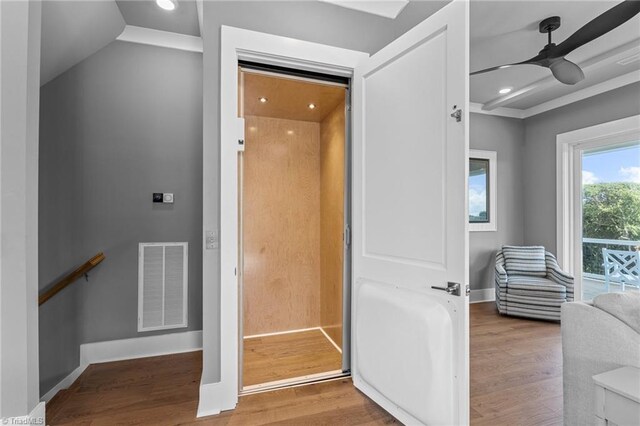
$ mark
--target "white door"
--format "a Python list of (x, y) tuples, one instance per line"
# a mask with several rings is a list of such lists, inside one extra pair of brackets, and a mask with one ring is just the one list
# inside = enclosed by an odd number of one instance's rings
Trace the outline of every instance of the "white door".
[[(469, 423), (468, 358), (468, 244), (467, 227), (468, 81), (468, 3), (454, 1), (364, 62), (355, 72), (353, 84), (354, 119), (353, 228), (352, 376), (356, 386), (405, 424), (430, 424), (457, 425)], [(447, 287), (448, 282), (460, 284), (460, 296), (431, 287)], [(461, 109), (460, 121), (450, 115)]]

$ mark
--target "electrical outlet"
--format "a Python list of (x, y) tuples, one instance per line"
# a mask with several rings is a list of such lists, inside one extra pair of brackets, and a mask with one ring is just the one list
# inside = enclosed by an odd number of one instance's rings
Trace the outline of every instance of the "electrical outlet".
[(206, 249), (210, 250), (212, 249), (216, 249), (219, 247), (218, 232), (216, 231), (206, 231)]

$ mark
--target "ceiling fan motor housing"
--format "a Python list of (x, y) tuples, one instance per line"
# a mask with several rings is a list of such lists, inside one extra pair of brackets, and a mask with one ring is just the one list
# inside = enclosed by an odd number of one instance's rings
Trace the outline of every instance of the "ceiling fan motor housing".
[(561, 18), (558, 16), (554, 16), (547, 18), (540, 22), (539, 27), (539, 32), (541, 33), (545, 33), (552, 32), (559, 28), (561, 25)]

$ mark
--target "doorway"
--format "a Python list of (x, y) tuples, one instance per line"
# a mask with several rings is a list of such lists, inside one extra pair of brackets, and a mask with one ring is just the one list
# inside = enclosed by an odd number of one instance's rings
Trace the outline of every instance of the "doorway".
[(349, 79), (246, 62), (239, 62), (238, 115), (244, 119), (244, 146), (239, 158), (239, 223), (240, 333), (239, 386), (243, 393), (258, 391), (349, 374), (349, 334), (344, 319), (349, 317), (349, 201), (347, 114)]

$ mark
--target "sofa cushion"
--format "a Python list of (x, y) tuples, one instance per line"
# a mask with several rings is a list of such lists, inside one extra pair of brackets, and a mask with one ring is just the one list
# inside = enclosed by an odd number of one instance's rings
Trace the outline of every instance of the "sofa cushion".
[(608, 313), (628, 325), (638, 333), (640, 333), (640, 292), (632, 291), (634, 292), (614, 293), (607, 293), (596, 296), (593, 300), (593, 305), (598, 308)]
[(541, 246), (503, 246), (503, 252), (505, 260), (505, 268), (508, 275), (513, 275), (545, 277), (546, 275), (545, 248)]
[(516, 295), (555, 299), (566, 299), (566, 288), (562, 285), (557, 284), (552, 281), (545, 278), (526, 276), (510, 276), (507, 285), (507, 293)]

